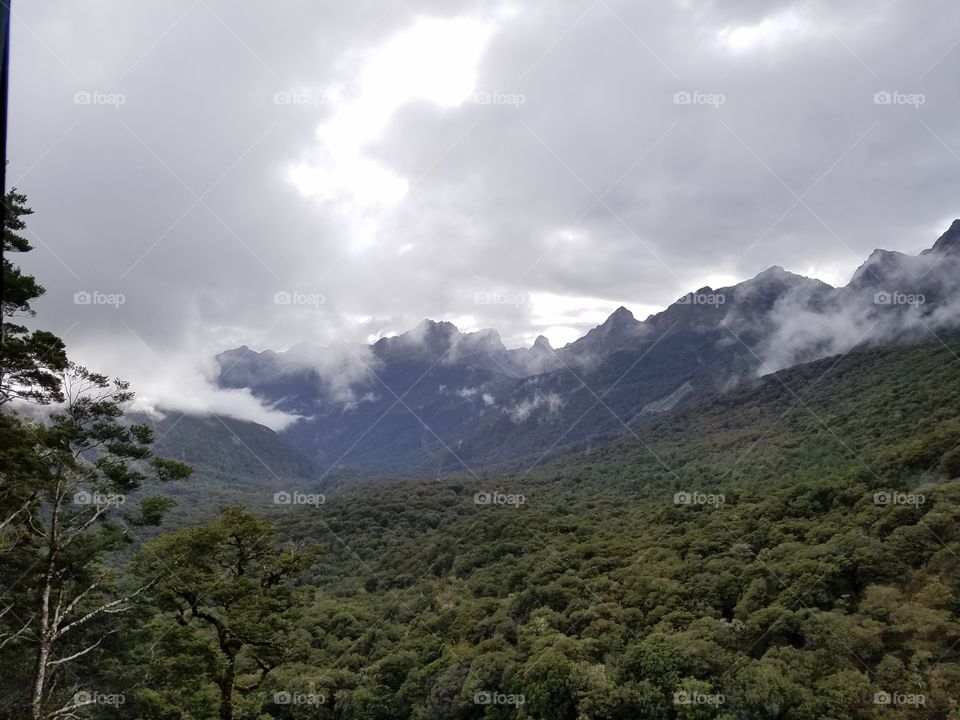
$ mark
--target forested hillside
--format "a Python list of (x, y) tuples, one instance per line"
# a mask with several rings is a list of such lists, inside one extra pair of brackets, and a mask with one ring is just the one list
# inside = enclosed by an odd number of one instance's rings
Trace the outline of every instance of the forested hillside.
[[(329, 498), (322, 505), (280, 508), (269, 516), (292, 547), (324, 547), (313, 566), (303, 571), (282, 638), (288, 654), (259, 688), (237, 695), (238, 717), (423, 718), (810, 718), (958, 717), (960, 610), (960, 376), (956, 344), (867, 351), (791, 369), (646, 429), (618, 443), (523, 475), (385, 484)], [(158, 615), (127, 633), (137, 658), (153, 647), (148, 665), (121, 662), (100, 681), (115, 687), (151, 688), (127, 696), (128, 708), (152, 717), (184, 717), (172, 709), (186, 693), (201, 708), (217, 694), (202, 672), (216, 667), (215, 658), (186, 660), (211, 641), (202, 635), (182, 637), (175, 623)], [(253, 678), (257, 666), (248, 656), (246, 671)]]

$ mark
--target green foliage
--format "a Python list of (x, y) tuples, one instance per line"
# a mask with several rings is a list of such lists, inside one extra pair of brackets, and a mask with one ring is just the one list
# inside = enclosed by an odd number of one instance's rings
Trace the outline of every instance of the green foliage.
[[(5, 716), (39, 718), (72, 717), (96, 701), (90, 699), (73, 667), (98, 658), (116, 656), (118, 628), (111, 618), (130, 609), (147, 587), (130, 586), (115, 572), (119, 557), (133, 542), (131, 527), (158, 524), (172, 503), (168, 498), (144, 498), (137, 508), (125, 509), (127, 497), (152, 477), (161, 481), (186, 478), (191, 472), (185, 464), (153, 457), (149, 427), (124, 422), (124, 413), (133, 397), (128, 384), (68, 363), (61, 341), (51, 334), (4, 321), (0, 357), (0, 576), (0, 709)], [(44, 292), (31, 276), (26, 275), (4, 254), (3, 319), (34, 315), (30, 303)], [(3, 238), (5, 252), (27, 252), (32, 248), (19, 232), (26, 227), (21, 218), (30, 214), (25, 197), (13, 192), (4, 199), (8, 212)], [(58, 406), (47, 414), (19, 413), (23, 407), (58, 402)], [(82, 674), (88, 682), (101, 677), (95, 672)]]
[(62, 401), (59, 376), (67, 367), (68, 362), (63, 342), (49, 331), (31, 330), (14, 319), (31, 317), (35, 314), (30, 304), (46, 291), (32, 276), (24, 274), (11, 258), (12, 253), (26, 253), (33, 249), (29, 242), (21, 233), (27, 226), (22, 218), (34, 212), (26, 205), (26, 197), (13, 189), (2, 200), (6, 207), (3, 235), (3, 296), (0, 302), (2, 313), (2, 330), (0, 336), (0, 407), (11, 400), (20, 399), (38, 403)]
[[(292, 611), (296, 608), (296, 592), (291, 583), (313, 560), (317, 549), (277, 545), (274, 526), (237, 507), (226, 507), (215, 522), (165, 535), (146, 543), (133, 562), (133, 572), (141, 584), (150, 586), (149, 599), (156, 613), (140, 639), (145, 648), (162, 642), (160, 660), (144, 659), (141, 667), (130, 670), (129, 678), (139, 686), (150, 685), (144, 678), (159, 678), (160, 685), (144, 695), (132, 694), (131, 700), (157, 712), (158, 704), (166, 707), (163, 713), (175, 718), (180, 696), (186, 694), (202, 716), (234, 717), (235, 694), (250, 695), (259, 690), (277, 665), (296, 659), (299, 642), (294, 631)], [(240, 704), (249, 707), (267, 701), (264, 692)]]
[[(960, 437), (960, 378), (954, 368), (955, 345), (870, 351), (785, 372), (642, 430), (639, 437), (531, 472), (526, 477), (385, 484), (333, 497), (317, 510), (286, 509), (276, 517), (282, 533), (323, 541), (330, 549), (321, 574), (308, 579), (319, 590), (300, 622), (311, 638), (307, 665), (333, 683), (328, 717), (494, 718), (817, 718), (956, 717), (960, 634), (960, 487), (943, 462)], [(524, 493), (528, 501), (520, 507), (475, 506), (473, 493), (498, 487)], [(676, 491), (724, 494), (719, 506), (675, 505)], [(924, 707), (875, 704), (877, 692), (900, 698), (923, 694)], [(474, 703), (478, 691), (525, 698), (522, 705)], [(904, 500), (911, 493), (924, 495), (922, 504)], [(875, 493), (901, 498), (885, 505)]]

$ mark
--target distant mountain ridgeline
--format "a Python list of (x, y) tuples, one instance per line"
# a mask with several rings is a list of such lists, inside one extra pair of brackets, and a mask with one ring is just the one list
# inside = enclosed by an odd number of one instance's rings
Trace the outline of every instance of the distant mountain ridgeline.
[(862, 347), (933, 342), (958, 325), (960, 302), (960, 221), (956, 221), (936, 243), (917, 257), (877, 249), (857, 271), (847, 286), (839, 288), (774, 267), (730, 288), (701, 288), (641, 322), (623, 307), (579, 340), (556, 350), (542, 336), (528, 349), (507, 349), (493, 329), (464, 334), (450, 323), (425, 320), (412, 331), (362, 347), (323, 347), (301, 344), (286, 352), (256, 352), (244, 346), (218, 355), (222, 388), (248, 388), (266, 404), (301, 418), (280, 434), (322, 472), (346, 468), (376, 474), (476, 473), (529, 467), (566, 452), (589, 450), (671, 411), (771, 371)]

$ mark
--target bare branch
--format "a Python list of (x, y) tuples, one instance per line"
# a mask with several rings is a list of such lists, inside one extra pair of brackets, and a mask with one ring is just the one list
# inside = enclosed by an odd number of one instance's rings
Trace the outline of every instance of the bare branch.
[(123, 597), (101, 605), (75, 621), (68, 624), (59, 629), (54, 629), (54, 639), (58, 639), (73, 629), (86, 623), (100, 614), (122, 612), (128, 609), (127, 607), (120, 607), (129, 602), (146, 591), (156, 583), (159, 578), (156, 578), (149, 583), (141, 587), (134, 592)]
[(96, 643), (70, 656), (46, 662), (48, 667), (64, 663), (71, 661), (88, 653), (95, 649), (109, 636), (117, 632), (117, 630), (110, 630), (98, 639)]
[[(23, 637), (25, 632), (30, 629), (36, 613), (33, 613), (25, 624), (17, 631), (4, 635), (0, 635), (0, 650), (9, 643), (14, 641), (21, 637)], [(13, 606), (11, 605), (6, 608), (0, 613), (0, 617), (3, 617), (7, 612), (11, 610)]]
[(59, 628), (62, 620), (73, 611), (79, 602), (102, 583), (104, 576), (103, 575), (87, 588), (78, 594), (67, 606), (61, 614), (59, 602), (55, 613), (52, 625), (55, 630)]
[(79, 717), (73, 714), (73, 711), (79, 708), (95, 704), (95, 699), (91, 698), (90, 700), (78, 703), (72, 703), (44, 716), (47, 718), (54, 718), (69, 713), (71, 717)]
[(110, 504), (104, 505), (97, 505), (97, 510), (83, 525), (72, 531), (72, 534), (61, 543), (61, 549), (65, 549), (80, 536), (87, 529), (92, 525), (105, 513), (110, 509)]
[(0, 532), (2, 532), (6, 526), (13, 522), (14, 519), (23, 512), (30, 508), (35, 499), (35, 494), (31, 494), (30, 498), (14, 512), (2, 522), (0, 522)]

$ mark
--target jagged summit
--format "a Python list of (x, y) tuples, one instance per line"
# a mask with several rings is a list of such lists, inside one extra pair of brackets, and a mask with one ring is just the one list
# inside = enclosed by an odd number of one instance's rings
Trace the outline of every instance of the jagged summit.
[(791, 285), (820, 282), (812, 278), (796, 273), (787, 270), (783, 267), (779, 265), (773, 265), (755, 275), (755, 276), (736, 285), (732, 288), (749, 287), (768, 284)]
[(947, 230), (936, 242), (930, 250), (924, 252), (948, 252), (953, 251), (960, 246), (960, 219), (956, 219)]
[(789, 272), (779, 265), (773, 265), (762, 271), (755, 276), (756, 278), (765, 277), (781, 277), (785, 275), (792, 275), (794, 274)]
[(530, 349), (543, 350), (553, 350), (551, 345), (549, 339), (542, 335), (538, 335)]
[(297, 346), (282, 354), (239, 348), (220, 354), (220, 387), (249, 389), (264, 404), (299, 417), (282, 435), (312, 460), (326, 464), (338, 458), (356, 468), (397, 473), (438, 462), (448, 448), (456, 448), (456, 457), (444, 462), (443, 470), (462, 471), (461, 462), (480, 467), (486, 463), (534, 460), (560, 439), (570, 449), (622, 431), (622, 419), (671, 411), (758, 374), (850, 350), (855, 345), (929, 341), (932, 333), (960, 329), (960, 224), (959, 220), (922, 256), (879, 250), (870, 255), (849, 285), (838, 288), (775, 265), (731, 287), (703, 287), (682, 296), (664, 310), (640, 322), (629, 309), (621, 306), (578, 340), (555, 350), (543, 335), (526, 347), (507, 349), (495, 329), (463, 333), (450, 322), (425, 320), (409, 331), (348, 352), (337, 346), (323, 350), (309, 346), (303, 363)]

